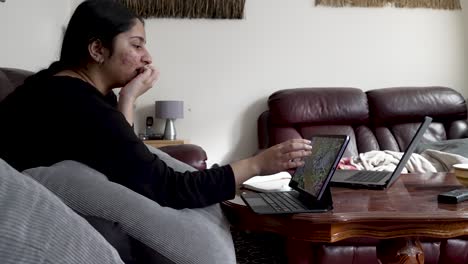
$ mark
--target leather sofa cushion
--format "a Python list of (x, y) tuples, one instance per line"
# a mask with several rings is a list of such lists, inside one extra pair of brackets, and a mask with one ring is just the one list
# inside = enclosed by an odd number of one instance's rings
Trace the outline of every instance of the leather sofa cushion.
[(278, 125), (283, 124), (288, 125), (300, 123), (330, 124), (339, 125), (354, 125), (363, 124), (368, 121), (369, 115), (366, 95), (360, 89), (354, 88), (301, 88), (299, 89), (290, 89), (282, 90), (271, 95), (268, 100), (269, 109), (271, 114), (271, 123)]
[(445, 87), (396, 87), (392, 88), (378, 89), (366, 91), (368, 100), (371, 122), (376, 126), (387, 124), (420, 122), (424, 116), (431, 116), (436, 121), (440, 120), (449, 121), (462, 119), (466, 119), (466, 104), (464, 99), (461, 94), (452, 89)]
[[(347, 157), (357, 155), (358, 153), (378, 149), (378, 145), (372, 133), (367, 126), (369, 119), (369, 115), (366, 94), (358, 88), (344, 88), (336, 87), (334, 88), (310, 88), (288, 89), (279, 91), (271, 95), (268, 100), (269, 110), (268, 117), (268, 129), (263, 131), (266, 136), (268, 141), (273, 145), (291, 138), (309, 138), (314, 135), (323, 134), (346, 134), (350, 135), (351, 141), (343, 156)], [(357, 142), (367, 142), (358, 148)]]

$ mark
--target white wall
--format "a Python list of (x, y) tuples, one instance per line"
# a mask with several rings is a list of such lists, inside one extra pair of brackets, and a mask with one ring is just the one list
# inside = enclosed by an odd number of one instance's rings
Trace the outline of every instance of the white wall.
[(0, 59), (2, 67), (13, 67), (26, 69), (35, 71), (44, 68), (59, 57), (59, 52), (62, 36), (62, 28), (66, 25), (69, 15), (69, 1), (59, 0), (43, 0), (39, 1), (29, 0), (8, 0), (0, 5), (0, 34), (1, 38), (0, 47)]
[[(244, 20), (215, 20), (153, 19), (147, 20), (148, 47), (162, 74), (159, 83), (138, 101), (136, 129), (143, 132), (145, 115), (153, 115), (155, 100), (180, 99), (185, 101), (185, 118), (176, 121), (178, 136), (203, 147), (207, 152), (210, 163), (224, 163), (250, 155), (257, 149), (256, 118), (266, 108), (266, 99), (274, 91), (285, 88), (323, 86), (355, 86), (365, 90), (390, 86), (409, 85), (445, 85), (459, 90), (464, 96), (468, 96), (466, 71), (468, 58), (465, 47), (468, 43), (466, 31), (468, 23), (468, 12), (423, 9), (367, 8), (335, 8), (315, 7), (312, 0), (247, 0)], [(71, 12), (82, 0), (44, 0), (40, 1), (8, 0), (0, 6), (0, 30), (2, 38), (0, 56), (3, 66), (20, 67), (28, 69), (39, 69), (57, 57), (61, 39), (61, 27), (68, 19)]]
[(367, 8), (335, 8), (315, 7), (312, 0), (256, 0), (246, 2), (245, 19), (240, 21), (186, 20), (148, 20), (146, 28), (149, 48), (162, 75), (159, 83), (140, 100), (138, 107), (140, 122), (138, 128), (142, 130), (145, 116), (153, 113), (153, 101), (163, 99), (183, 99), (186, 105), (185, 118), (175, 122), (179, 136), (204, 147), (208, 154), (210, 161), (224, 163), (250, 155), (257, 149), (256, 118), (266, 107), (266, 98), (275, 91), (286, 88), (320, 86), (355, 86), (365, 90), (390, 86), (411, 85), (417, 86), (432, 85), (446, 85), (468, 95), (466, 74), (467, 62), (463, 12), (425, 9)]

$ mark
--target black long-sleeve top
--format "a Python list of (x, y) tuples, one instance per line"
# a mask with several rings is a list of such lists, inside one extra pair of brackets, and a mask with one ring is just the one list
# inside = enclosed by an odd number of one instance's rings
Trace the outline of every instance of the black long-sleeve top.
[(28, 80), (0, 103), (0, 157), (19, 171), (38, 166), (49, 166), (62, 160), (75, 160), (91, 167), (104, 174), (112, 181), (122, 184), (162, 205), (177, 208), (192, 208), (205, 206), (233, 198), (235, 194), (235, 182), (232, 168), (228, 165), (202, 171), (180, 173), (175, 171), (148, 150), (144, 143), (137, 137), (121, 112), (116, 109), (115, 94), (104, 96), (93, 85), (76, 78), (60, 76), (53, 76)]

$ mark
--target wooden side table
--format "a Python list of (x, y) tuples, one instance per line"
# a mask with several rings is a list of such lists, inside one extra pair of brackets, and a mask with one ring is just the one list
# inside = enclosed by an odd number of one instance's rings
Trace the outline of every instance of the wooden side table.
[(164, 146), (173, 145), (178, 145), (187, 144), (188, 142), (187, 140), (179, 139), (175, 140), (144, 140), (143, 142), (156, 148), (159, 148)]

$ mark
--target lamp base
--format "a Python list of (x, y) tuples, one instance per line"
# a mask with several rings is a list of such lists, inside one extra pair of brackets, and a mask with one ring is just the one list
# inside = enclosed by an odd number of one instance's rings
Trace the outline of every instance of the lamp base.
[(176, 130), (174, 124), (174, 119), (166, 119), (166, 122), (164, 134), (164, 139), (169, 140), (175, 140), (176, 138)]

